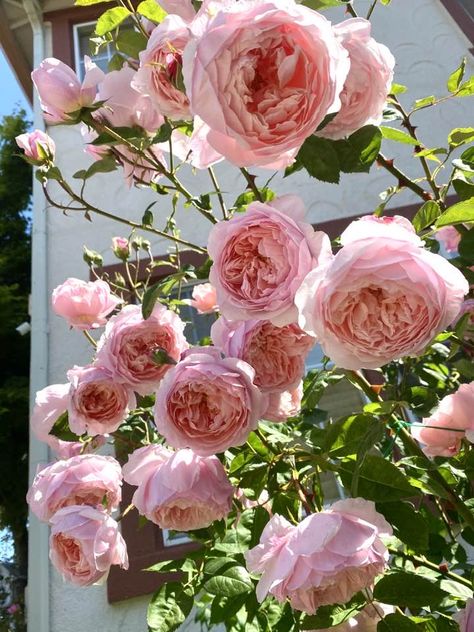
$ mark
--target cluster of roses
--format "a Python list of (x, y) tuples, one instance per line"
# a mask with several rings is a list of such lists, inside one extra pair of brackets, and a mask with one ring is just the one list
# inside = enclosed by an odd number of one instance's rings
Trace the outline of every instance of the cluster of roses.
[[(190, 137), (176, 129), (173, 134), (173, 153), (183, 161), (188, 159), (194, 167), (205, 168), (225, 158), (235, 165), (283, 168), (291, 164), (302, 143), (322, 125), (319, 135), (338, 140), (367, 125), (380, 122), (393, 75), (394, 59), (389, 50), (371, 37), (370, 23), (362, 18), (350, 19), (333, 27), (327, 19), (317, 12), (290, 0), (222, 2), (215, 0), (206, 0), (196, 14), (190, 0), (179, 4), (163, 0), (162, 5), (171, 12), (158, 26), (143, 18), (143, 27), (149, 37), (146, 47), (134, 61), (106, 74), (85, 57), (85, 78), (81, 81), (68, 66), (54, 58), (45, 59), (32, 74), (48, 124), (78, 123), (81, 109), (101, 106), (91, 114), (97, 125), (105, 124), (115, 127), (139, 127), (151, 139), (166, 118), (174, 122), (193, 121), (193, 133)], [(149, 183), (161, 175), (152, 164), (154, 160), (164, 165), (168, 143), (152, 143), (148, 150), (150, 160), (136, 154), (125, 144), (116, 144), (113, 150), (105, 145), (89, 144), (87, 149), (96, 159), (112, 153), (122, 166), (127, 180)], [(83, 131), (86, 142), (95, 140), (94, 122), (89, 120)], [(54, 155), (54, 145), (47, 150)], [(33, 148), (31, 157), (38, 160)], [(29, 143), (22, 145), (29, 152)]]

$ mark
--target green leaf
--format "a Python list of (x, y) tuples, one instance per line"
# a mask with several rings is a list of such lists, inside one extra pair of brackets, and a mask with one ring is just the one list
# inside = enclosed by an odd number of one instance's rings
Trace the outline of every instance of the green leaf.
[(148, 288), (143, 296), (142, 303), (142, 315), (145, 320), (149, 318), (152, 313), (156, 303), (160, 295), (162, 287), (160, 282)]
[(383, 126), (381, 126), (380, 129), (382, 133), (383, 138), (406, 144), (419, 145), (419, 141), (413, 138), (408, 134), (399, 129)]
[(462, 97), (466, 96), (470, 96), (474, 95), (474, 76), (471, 76), (468, 80), (461, 84), (456, 94), (456, 96)]
[(194, 597), (191, 589), (178, 582), (168, 582), (162, 586), (158, 592), (154, 594), (148, 607), (147, 616), (147, 621), (150, 632), (173, 632), (183, 623), (193, 607)]
[(389, 95), (390, 94), (395, 95), (404, 93), (407, 91), (407, 87), (401, 84), (395, 83), (393, 83), (390, 89)]
[(327, 139), (311, 136), (306, 139), (299, 152), (297, 158), (303, 165), (309, 174), (311, 176), (325, 182), (338, 183), (340, 174), (338, 157), (332, 142)]
[[(404, 498), (418, 496), (420, 495), (420, 491), (411, 485), (406, 477), (399, 468), (390, 462), (383, 458), (372, 454), (367, 454), (359, 471), (358, 494), (366, 499), (378, 502), (390, 502)], [(339, 467), (339, 473), (344, 486), (348, 489), (351, 489), (352, 478), (356, 465), (355, 460), (348, 460), (341, 463)]]
[(108, 10), (99, 17), (97, 21), (95, 32), (98, 36), (102, 36), (118, 27), (131, 13), (126, 7), (116, 7)]
[(426, 107), (433, 105), (436, 101), (436, 97), (432, 95), (430, 96), (416, 100), (413, 107), (413, 110), (417, 110)]
[(434, 201), (426, 201), (422, 206), (417, 212), (413, 220), (413, 225), (415, 229), (418, 233), (424, 229), (432, 225), (435, 221), (441, 214), (441, 210), (438, 203)]
[(111, 58), (108, 63), (108, 71), (120, 70), (124, 65), (126, 62), (126, 58), (123, 56), (117, 53), (115, 53)]
[(368, 172), (376, 158), (380, 149), (382, 138), (382, 133), (378, 127), (371, 125), (367, 125), (352, 134), (348, 139), (336, 141), (334, 144), (339, 160), (340, 167), (342, 171), (347, 173), (358, 172)]
[(166, 121), (159, 129), (152, 141), (152, 144), (162, 143), (168, 141), (171, 137), (173, 130), (172, 126)]
[(305, 616), (301, 624), (301, 630), (318, 630), (336, 626), (355, 616), (366, 604), (365, 598), (361, 593), (357, 593), (347, 604), (343, 605), (338, 604), (319, 607), (315, 615)]
[(147, 42), (147, 38), (140, 32), (129, 29), (122, 29), (115, 41), (115, 44), (118, 51), (133, 59), (138, 59), (140, 52), (146, 48)]
[(325, 432), (325, 442), (323, 449), (328, 452), (333, 457), (337, 457), (356, 454), (361, 442), (373, 426), (380, 426), (379, 421), (370, 415), (359, 414), (344, 418), (328, 426)]
[(462, 223), (474, 222), (474, 197), (467, 199), (452, 206), (443, 213), (437, 220), (435, 226), (438, 228), (445, 226)]
[(426, 578), (412, 573), (396, 572), (385, 574), (378, 582), (375, 586), (374, 593), (374, 599), (383, 603), (416, 609), (428, 606), (434, 608), (438, 606), (442, 600), (446, 597), (447, 593), (434, 583)]
[(384, 515), (387, 520), (395, 529), (395, 535), (413, 550), (418, 551), (424, 551), (428, 549), (429, 528), (427, 523), (421, 514), (415, 510), (411, 503), (401, 502), (395, 502), (381, 503), (376, 509)]
[(137, 12), (141, 15), (150, 20), (156, 23), (161, 23), (167, 15), (166, 11), (154, 0), (144, 0), (140, 2), (137, 8)]
[(421, 632), (417, 625), (412, 620), (400, 613), (394, 613), (388, 615), (377, 624), (377, 632)]
[(73, 176), (73, 178), (86, 180), (98, 173), (108, 173), (117, 170), (117, 165), (115, 157), (111, 156), (106, 156), (100, 160), (94, 161), (87, 170), (83, 170), (76, 172)]
[(205, 583), (203, 587), (208, 593), (220, 596), (232, 597), (253, 591), (254, 587), (253, 583), (247, 570), (241, 566), (233, 565), (235, 566), (226, 567), (221, 574), (219, 571)]
[(447, 83), (447, 87), (450, 93), (456, 93), (460, 85), (464, 76), (466, 63), (466, 58), (463, 58), (460, 65), (449, 77)]
[(474, 141), (474, 128), (471, 127), (467, 128), (457, 128), (451, 131), (448, 137), (449, 145), (454, 148), (470, 142)]

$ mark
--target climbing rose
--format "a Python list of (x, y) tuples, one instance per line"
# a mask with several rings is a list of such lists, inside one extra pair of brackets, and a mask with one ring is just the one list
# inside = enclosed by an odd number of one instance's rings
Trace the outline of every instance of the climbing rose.
[(194, 37), (185, 49), (183, 57), (183, 70), (186, 92), (190, 100), (192, 112), (200, 117), (210, 129), (208, 142), (232, 163), (240, 167), (253, 166), (283, 168), (289, 165), (306, 138), (314, 132), (327, 114), (338, 111), (340, 107), (339, 96), (349, 69), (348, 54), (334, 35), (330, 22), (319, 13), (289, 0), (246, 0), (236, 3), (215, 3), (193, 24)]
[(27, 500), (31, 510), (35, 513), (40, 520), (47, 521), (61, 508), (72, 505), (89, 505), (95, 507), (104, 505), (110, 511), (117, 508), (121, 499), (122, 472), (119, 463), (112, 457), (90, 454), (82, 454), (65, 460), (61, 460), (50, 464), (42, 469), (39, 469), (27, 494)]
[(127, 482), (138, 486), (132, 500), (138, 511), (160, 527), (181, 531), (204, 528), (208, 526), (214, 521), (226, 517), (230, 510), (234, 489), (230, 483), (220, 462), (215, 456), (201, 457), (188, 448), (172, 452), (161, 446), (151, 445), (139, 449), (132, 453), (123, 469), (124, 477)]
[(71, 327), (83, 330), (101, 327), (107, 322), (107, 317), (122, 301), (110, 292), (110, 287), (105, 281), (99, 280), (88, 282), (74, 278), (68, 278), (65, 282), (55, 288), (52, 294), (52, 307), (54, 312), (65, 319)]
[(345, 603), (356, 593), (371, 586), (376, 576), (384, 571), (388, 558), (388, 552), (379, 535), (391, 534), (391, 527), (375, 509), (374, 503), (361, 498), (337, 501), (327, 510), (308, 516), (296, 526), (292, 526), (287, 520), (278, 515), (273, 516), (264, 528), (258, 545), (244, 554), (249, 572), (262, 574), (257, 587), (257, 598), (261, 603), (269, 592), (279, 601), (284, 602), (288, 598), (293, 608), (312, 614), (322, 605)]
[(382, 221), (370, 216), (365, 220), (354, 221), (341, 236), (342, 247), (329, 264), (315, 269), (306, 277), (296, 295), (296, 303), (300, 312), (299, 324), (308, 333), (317, 337), (325, 353), (339, 366), (346, 369), (376, 368), (403, 356), (420, 354), (437, 334), (442, 331), (456, 318), (469, 285), (460, 271), (443, 258), (424, 249), (421, 240), (400, 220), (387, 218)]
[(209, 277), (216, 289), (218, 302), (221, 313), (230, 320), (244, 320), (259, 319), (271, 321), (274, 325), (281, 326), (296, 322), (298, 313), (294, 303), (295, 294), (308, 273), (332, 256), (328, 235), (320, 231), (316, 232), (309, 223), (304, 222), (304, 207), (301, 199), (292, 195), (286, 195), (267, 203), (253, 202), (244, 214), (237, 214), (229, 221), (217, 223), (210, 231), (208, 242), (209, 255), (213, 261)]
[(247, 363), (235, 358), (224, 358), (217, 349), (210, 347), (196, 347), (187, 352), (181, 362), (167, 373), (156, 394), (155, 421), (158, 430), (166, 439), (169, 444), (176, 448), (189, 447), (202, 457), (225, 451), (228, 447), (243, 445), (251, 431), (255, 430), (265, 408), (266, 400), (254, 384), (254, 371)]
[(124, 384), (143, 395), (152, 393), (157, 387), (164, 374), (170, 369), (171, 364), (161, 363), (154, 360), (153, 353), (163, 351), (174, 361), (178, 361), (182, 352), (188, 347), (183, 331), (185, 325), (176, 313), (157, 303), (148, 319), (143, 319), (141, 306), (128, 305), (116, 316), (110, 319), (99, 342), (96, 364), (108, 370), (111, 374), (113, 380)]
[(215, 288), (209, 283), (205, 283), (203, 284), (195, 285), (192, 292), (192, 298), (188, 303), (197, 310), (201, 314), (213, 313), (218, 311), (216, 292)]
[(298, 386), (292, 389), (279, 392), (275, 392), (269, 393), (268, 401), (268, 405), (263, 416), (266, 419), (275, 422), (282, 422), (287, 420), (288, 418), (296, 416), (301, 410), (301, 403), (303, 395), (303, 382), (301, 381)]
[(128, 560), (126, 545), (119, 531), (117, 522), (102, 509), (86, 506), (72, 505), (59, 510), (51, 519), (50, 556), (52, 563), (65, 579), (79, 586), (86, 586), (94, 584), (106, 577), (111, 565), (116, 564), (127, 570)]
[(54, 161), (56, 147), (52, 138), (48, 135), (40, 130), (35, 130), (32, 132), (19, 135), (15, 138), (18, 147), (24, 150), (25, 156), (31, 160), (36, 165), (40, 165), (46, 162)]

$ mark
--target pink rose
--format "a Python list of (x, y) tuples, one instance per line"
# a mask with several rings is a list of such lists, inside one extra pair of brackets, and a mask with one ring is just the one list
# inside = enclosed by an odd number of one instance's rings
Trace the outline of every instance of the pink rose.
[(15, 138), (17, 144), (19, 148), (24, 150), (25, 156), (31, 160), (36, 165), (40, 165), (54, 161), (56, 147), (52, 138), (40, 130), (35, 130), (32, 132), (19, 135)]
[(153, 31), (148, 41), (146, 49), (140, 53), (140, 67), (133, 80), (132, 86), (141, 93), (149, 96), (163, 115), (174, 120), (191, 119), (189, 101), (184, 91), (184, 86), (179, 86), (182, 81), (182, 53), (190, 37), (189, 27), (178, 15), (169, 15)]
[(435, 232), (434, 236), (443, 247), (448, 254), (457, 253), (459, 243), (461, 239), (461, 235), (457, 229), (453, 226), (446, 226), (439, 229)]
[(42, 61), (39, 67), (31, 73), (33, 82), (38, 93), (45, 120), (50, 124), (74, 122), (70, 115), (84, 107), (92, 106), (96, 96), (97, 85), (105, 74), (86, 56), (85, 61), (86, 72), (82, 84), (72, 69), (62, 62), (54, 58), (48, 58)]
[(445, 259), (424, 249), (418, 237), (400, 223), (393, 221), (389, 223), (372, 220), (360, 220), (351, 224), (341, 237), (343, 246), (327, 266), (318, 268), (309, 273), (296, 294), (296, 303), (300, 312), (299, 324), (308, 333), (317, 337), (325, 352), (335, 364), (345, 369), (378, 368), (394, 359), (422, 353), (434, 337), (451, 323), (459, 312), (468, 284), (463, 275)]
[(30, 421), (32, 431), (40, 441), (50, 444), (50, 440), (57, 441), (57, 438), (51, 435), (50, 432), (56, 422), (67, 410), (69, 402), (70, 383), (64, 384), (56, 384), (50, 385), (41, 390), (36, 393), (34, 405)]
[(262, 575), (257, 587), (257, 598), (261, 603), (269, 592), (279, 601), (283, 602), (288, 598), (293, 608), (313, 615), (320, 606), (336, 603), (345, 603), (357, 592), (371, 586), (376, 576), (383, 572), (390, 556), (379, 535), (391, 533), (391, 527), (375, 509), (374, 503), (361, 498), (335, 502), (328, 510), (307, 516), (299, 525), (293, 526), (280, 516), (276, 515), (271, 518), (262, 533), (259, 544), (244, 555), (250, 572)]
[(297, 311), (294, 301), (295, 294), (306, 276), (311, 270), (331, 257), (329, 237), (324, 233), (314, 231), (311, 225), (303, 221), (304, 209), (301, 199), (291, 195), (286, 195), (267, 204), (257, 202), (251, 203), (245, 213), (234, 216), (231, 220), (215, 224), (209, 233), (208, 248), (209, 254), (213, 261), (209, 277), (210, 281), (216, 288), (217, 298), (221, 313), (227, 318), (233, 320), (248, 320), (255, 319), (270, 320), (274, 325), (283, 326), (297, 321)]
[(96, 364), (108, 370), (111, 374), (114, 381), (125, 384), (142, 395), (149, 394), (154, 391), (167, 371), (171, 368), (171, 364), (160, 364), (154, 360), (153, 353), (163, 350), (175, 361), (179, 360), (182, 352), (189, 347), (183, 333), (185, 324), (176, 313), (157, 303), (151, 315), (146, 321), (142, 318), (141, 306), (131, 305), (124, 307), (120, 313), (110, 319), (98, 344), (97, 360)]
[(104, 505), (109, 512), (117, 508), (121, 499), (122, 475), (120, 465), (114, 458), (91, 454), (82, 454), (65, 460), (61, 460), (50, 464), (42, 469), (39, 469), (27, 494), (27, 501), (31, 509), (39, 519), (46, 522), (61, 508), (72, 505), (89, 505), (95, 507)]
[(100, 327), (107, 322), (107, 317), (122, 301), (111, 293), (109, 285), (105, 281), (99, 280), (88, 282), (73, 278), (68, 278), (65, 282), (55, 288), (52, 294), (52, 307), (54, 312), (65, 319), (71, 327), (82, 330), (86, 330)]
[(141, 94), (131, 86), (136, 74), (133, 69), (126, 65), (119, 70), (107, 73), (99, 85), (98, 90), (97, 101), (105, 101), (104, 106), (94, 115), (99, 118), (103, 118), (111, 125), (115, 127), (128, 127), (139, 126), (153, 134), (164, 122), (163, 117), (152, 102), (149, 96)]
[(208, 527), (213, 521), (226, 517), (230, 511), (234, 489), (228, 479), (221, 463), (215, 456), (201, 457), (188, 449), (179, 450), (174, 453), (161, 446), (151, 445), (137, 450), (132, 454), (123, 469), (124, 477), (127, 482), (138, 486), (132, 500), (138, 511), (160, 527), (181, 531), (186, 531)]
[(474, 419), (472, 413), (474, 406), (474, 382), (467, 384), (462, 384), (456, 392), (445, 397), (441, 400), (438, 407), (430, 417), (423, 419), (423, 426), (412, 426), (412, 435), (424, 445), (423, 450), (427, 456), (452, 456), (458, 453), (461, 447), (461, 442), (465, 437), (474, 444)]
[(218, 310), (216, 290), (211, 283), (205, 283), (203, 284), (195, 285), (192, 292), (192, 298), (188, 303), (197, 310), (201, 314), (207, 314), (217, 312)]
[(193, 24), (194, 37), (185, 49), (183, 57), (183, 71), (187, 94), (191, 103), (191, 109), (211, 128), (207, 139), (216, 150), (237, 166), (264, 166), (274, 168), (284, 168), (290, 164), (304, 140), (314, 132), (327, 114), (338, 111), (340, 107), (339, 95), (349, 70), (348, 55), (337, 39), (328, 20), (318, 13), (306, 7), (284, 0), (256, 0), (216, 5)]
[(292, 389), (279, 392), (274, 392), (269, 394), (269, 400), (267, 408), (264, 414), (264, 418), (270, 421), (277, 422), (285, 422), (288, 418), (296, 416), (301, 411), (301, 403), (303, 395), (303, 382), (301, 381), (297, 387)]
[(97, 145), (91, 144), (98, 138), (98, 134), (95, 130), (91, 129), (84, 124), (80, 124), (80, 131), (84, 144), (84, 152), (90, 156), (94, 161), (100, 160), (107, 156), (112, 155), (111, 151), (111, 147), (107, 145)]
[(392, 81), (395, 59), (387, 47), (375, 41), (371, 36), (371, 23), (363, 18), (353, 18), (344, 21), (334, 27), (334, 32), (349, 54), (350, 62), (350, 69), (341, 94), (340, 93), (341, 107), (333, 120), (320, 131), (319, 135), (333, 139), (340, 139), (351, 134), (365, 125), (371, 124), (376, 125), (380, 124), (383, 112)]
[(459, 624), (460, 632), (472, 632), (474, 629), (474, 598), (469, 598), (466, 603), (466, 607), (453, 615), (453, 619)]
[(117, 258), (126, 261), (130, 255), (130, 247), (129, 240), (126, 238), (117, 236), (112, 238), (112, 249)]
[(193, 6), (191, 0), (160, 0), (158, 4), (168, 13), (177, 15), (187, 22), (192, 21), (195, 16), (195, 11)]
[(297, 324), (293, 323), (279, 328), (266, 320), (228, 321), (222, 316), (213, 325), (211, 329), (211, 335), (214, 345), (222, 349), (225, 354), (232, 357), (240, 358), (252, 366), (255, 371), (255, 378), (254, 383), (264, 392), (282, 391), (296, 388), (300, 382), (305, 371), (305, 364), (306, 356), (315, 343), (314, 339), (301, 330)]
[(50, 556), (52, 563), (65, 580), (81, 586), (91, 585), (106, 577), (111, 565), (117, 564), (126, 569), (128, 568), (128, 559), (126, 545), (118, 529), (118, 524), (104, 510), (88, 506), (72, 505), (59, 510), (51, 519)]
[(99, 366), (88, 366), (86, 367), (75, 367), (68, 372), (68, 378), (71, 384), (68, 407), (70, 428), (75, 434), (80, 435), (86, 433), (91, 436), (111, 433), (118, 429), (127, 416), (129, 411), (137, 405), (133, 392), (123, 384), (113, 381), (109, 372)]
[(13, 615), (14, 615), (21, 610), (21, 608), (19, 604), (13, 603), (15, 604), (11, 604), (6, 610), (8, 614)]
[(160, 165), (166, 169), (166, 163), (163, 151), (163, 144), (154, 144), (147, 149), (148, 155), (145, 157), (133, 151), (125, 145), (117, 145), (114, 152), (123, 169), (123, 174), (128, 187), (131, 187), (134, 183), (148, 185), (155, 183), (163, 176), (159, 169)]
[(224, 451), (230, 447), (244, 444), (251, 430), (255, 430), (267, 402), (253, 382), (254, 371), (246, 362), (233, 358), (224, 358), (217, 349), (210, 347), (198, 347), (189, 351), (181, 362), (167, 373), (156, 394), (155, 421), (158, 430), (165, 438), (169, 444), (176, 448), (192, 448), (199, 456), (207, 456)]

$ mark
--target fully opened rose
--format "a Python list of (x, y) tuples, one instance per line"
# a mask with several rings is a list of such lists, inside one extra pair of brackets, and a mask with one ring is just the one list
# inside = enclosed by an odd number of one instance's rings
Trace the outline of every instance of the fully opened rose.
[(170, 445), (176, 448), (190, 448), (200, 456), (207, 456), (224, 451), (229, 447), (243, 444), (252, 430), (256, 429), (258, 422), (265, 409), (266, 399), (253, 382), (255, 374), (251, 366), (239, 359), (223, 357), (219, 350), (211, 347), (202, 347), (190, 350), (181, 362), (168, 372), (156, 393), (155, 422), (158, 430), (165, 438)]
[(309, 273), (297, 293), (296, 300), (300, 313), (299, 325), (306, 331), (317, 337), (325, 352), (338, 366), (348, 369), (378, 368), (394, 359), (422, 353), (435, 336), (453, 322), (460, 310), (464, 296), (468, 291), (468, 283), (460, 271), (440, 256), (426, 251), (407, 220), (392, 221), (369, 217), (352, 223), (341, 236), (343, 246), (327, 266), (318, 268)]
[(151, 445), (139, 449), (132, 453), (123, 469), (125, 481), (138, 487), (132, 500), (138, 511), (160, 527), (181, 531), (205, 528), (215, 521), (226, 517), (231, 508), (231, 502), (234, 490), (228, 479), (222, 464), (215, 456), (201, 457), (188, 448), (173, 453), (162, 446)]
[(209, 277), (217, 292), (217, 299), (221, 313), (230, 320), (246, 320), (257, 319), (268, 320), (280, 327), (297, 321), (297, 310), (294, 303), (295, 294), (308, 273), (331, 257), (330, 242), (326, 234), (320, 231), (315, 232), (311, 225), (304, 221), (304, 209), (302, 201), (296, 196), (286, 195), (267, 204), (256, 202), (250, 204), (245, 214), (234, 216), (230, 221), (217, 223), (209, 233), (208, 250), (213, 262)]
[(208, 142), (219, 152), (236, 166), (264, 166), (282, 169), (290, 164), (305, 139), (314, 133), (326, 115), (338, 111), (341, 105), (339, 96), (349, 70), (349, 61), (347, 53), (334, 34), (330, 22), (319, 13), (289, 0), (255, 1), (245, 0), (237, 3), (215, 3), (193, 27), (195, 36), (185, 49), (183, 70), (186, 89), (192, 112), (200, 117), (209, 127)]
[(88, 282), (74, 278), (69, 278), (52, 292), (52, 304), (53, 310), (56, 314), (65, 318), (69, 325), (77, 329), (84, 330), (101, 327), (107, 322), (107, 317), (122, 301), (111, 293), (110, 287), (105, 281), (99, 280)]
[(274, 515), (264, 529), (259, 544), (245, 554), (248, 569), (253, 573), (261, 574), (261, 578), (257, 587), (257, 597), (260, 603), (269, 593), (282, 603), (288, 598), (293, 608), (313, 615), (321, 605), (347, 602), (356, 592), (371, 587), (376, 576), (383, 572), (388, 560), (388, 552), (379, 536), (384, 534), (391, 535), (391, 527), (375, 509), (374, 503), (359, 498), (335, 502), (328, 510), (308, 516), (295, 527), (279, 515)]

